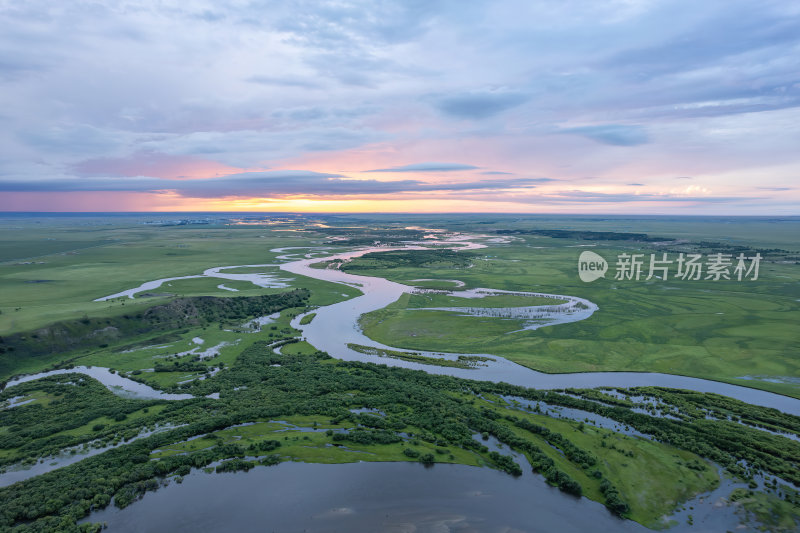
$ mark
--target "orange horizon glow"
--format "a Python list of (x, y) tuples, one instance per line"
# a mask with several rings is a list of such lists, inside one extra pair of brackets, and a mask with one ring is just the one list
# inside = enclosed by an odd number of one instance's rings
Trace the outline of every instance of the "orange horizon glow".
[(97, 192), (66, 192), (57, 194), (42, 192), (10, 193), (0, 199), (0, 211), (9, 212), (190, 212), (287, 212), (310, 213), (418, 213), (422, 214), (455, 213), (581, 214), (607, 214), (611, 212), (629, 214), (689, 214), (695, 214), (699, 202), (691, 200), (684, 202), (633, 201), (614, 206), (601, 202), (586, 202), (579, 205), (557, 200), (528, 203), (509, 201), (495, 201), (476, 199), (415, 197), (414, 193), (405, 193), (396, 198), (352, 197), (338, 196), (334, 198), (299, 196), (276, 198), (255, 198), (201, 199), (185, 198), (175, 193)]
[[(773, 203), (768, 214), (797, 214), (796, 203), (791, 206), (793, 192), (756, 190), (751, 184), (758, 183), (760, 169), (741, 169), (734, 174), (695, 174), (694, 178), (681, 178), (651, 162), (631, 161), (609, 173), (587, 178), (568, 166), (552, 169), (535, 157), (532, 161), (512, 161), (498, 149), (481, 152), (472, 139), (459, 142), (459, 150), (469, 151), (471, 167), (451, 169), (395, 171), (413, 161), (462, 161), (464, 156), (437, 142), (405, 148), (378, 143), (337, 151), (310, 153), (251, 168), (228, 165), (212, 158), (139, 151), (128, 157), (89, 159), (73, 167), (85, 172), (85, 180), (116, 180), (118, 176), (156, 180), (147, 191), (78, 190), (11, 190), (0, 195), (0, 211), (27, 212), (294, 212), (315, 213), (476, 213), (697, 214), (740, 215), (744, 205), (749, 215), (767, 195)], [(279, 183), (273, 195), (262, 187), (258, 196), (250, 196), (242, 182), (226, 196), (192, 197), (192, 190), (183, 186), (189, 181), (253, 179), (258, 184), (258, 173), (287, 172), (290, 180), (292, 168), (320, 175), (297, 193), (283, 192)], [(408, 182), (391, 193), (350, 193), (314, 192), (315, 184), (324, 184), (325, 178), (344, 181)], [(789, 175), (795, 166), (774, 169), (778, 175)]]

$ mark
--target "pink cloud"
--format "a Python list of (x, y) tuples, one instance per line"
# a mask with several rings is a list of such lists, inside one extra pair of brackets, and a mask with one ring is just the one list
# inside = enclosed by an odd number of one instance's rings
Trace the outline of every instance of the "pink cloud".
[(154, 211), (171, 207), (171, 198), (162, 195), (151, 193), (93, 191), (82, 192), (8, 192), (0, 195), (0, 211), (19, 212), (32, 212), (36, 211), (59, 212)]

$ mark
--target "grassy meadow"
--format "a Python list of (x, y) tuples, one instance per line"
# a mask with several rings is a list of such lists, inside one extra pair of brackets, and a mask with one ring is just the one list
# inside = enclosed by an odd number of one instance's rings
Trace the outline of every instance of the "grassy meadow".
[[(75, 227), (75, 222), (65, 220), (44, 225), (25, 221), (1, 222), (0, 250), (4, 251), (0, 269), (0, 335), (39, 328), (53, 322), (87, 314), (92, 317), (113, 316), (137, 311), (174, 296), (242, 296), (276, 293), (285, 289), (259, 288), (252, 284), (215, 278), (176, 280), (133, 300), (126, 298), (103, 302), (93, 300), (136, 287), (147, 281), (163, 278), (196, 275), (211, 267), (250, 264), (273, 264), (278, 253), (268, 251), (276, 247), (305, 246), (320, 240), (306, 237), (302, 232), (277, 230), (259, 226), (149, 226), (136, 221), (113, 221), (100, 226)], [(279, 278), (295, 278), (291, 286), (313, 289), (313, 305), (325, 305), (345, 298), (341, 294), (356, 295), (351, 288), (285, 274), (276, 267), (249, 269), (274, 275)], [(239, 291), (235, 292), (217, 288), (221, 284)], [(231, 273), (247, 273), (235, 268)]]
[[(408, 222), (397, 223), (374, 217), (377, 227), (402, 227), (406, 223), (419, 223), (493, 237), (497, 232), (522, 231), (504, 236), (509, 243), (490, 242), (488, 248), (471, 252), (470, 261), (444, 261), (413, 265), (402, 252), (404, 263), (392, 264), (390, 257), (357, 259), (346, 266), (349, 272), (382, 277), (423, 288), (458, 290), (456, 279), (466, 286), (572, 295), (587, 298), (600, 307), (589, 320), (520, 332), (521, 321), (482, 317), (465, 317), (442, 311), (417, 310), (422, 307), (496, 307), (549, 304), (555, 301), (511, 295), (466, 299), (438, 294), (413, 295), (363, 317), (362, 326), (369, 336), (388, 345), (408, 349), (495, 354), (544, 372), (624, 371), (655, 371), (721, 380), (795, 396), (800, 394), (800, 267), (785, 257), (800, 250), (797, 221), (644, 217), (638, 219), (574, 217), (487, 217), (408, 217)], [(303, 219), (273, 226), (223, 224), (164, 226), (142, 224), (140, 219), (124, 218), (85, 222), (59, 218), (46, 220), (16, 219), (2, 221), (0, 277), (0, 336), (36, 329), (58, 321), (83, 316), (104, 317), (135, 313), (176, 296), (248, 296), (280, 292), (284, 289), (261, 288), (247, 282), (208, 278), (174, 280), (136, 297), (96, 303), (92, 300), (131, 288), (153, 279), (200, 274), (209, 267), (227, 265), (274, 264), (278, 255), (270, 249), (325, 244), (327, 235), (314, 233)], [(762, 262), (758, 281), (613, 280), (613, 264), (618, 253), (669, 253), (674, 260), (680, 248), (656, 242), (586, 240), (523, 233), (533, 228), (548, 230), (636, 232), (695, 245), (695, 250), (709, 255), (715, 243), (780, 251), (774, 259)], [(290, 275), (273, 266), (233, 269), (232, 273), (262, 272), (290, 280), (289, 285), (311, 289), (310, 306), (325, 305), (358, 295), (353, 288)], [(586, 248), (604, 255), (612, 268), (605, 279), (583, 284), (577, 277), (577, 257)], [(359, 216), (341, 219), (341, 233), (358, 243), (367, 226), (350, 226)], [(86, 359), (99, 365), (110, 352), (101, 350)], [(238, 337), (216, 332), (220, 342), (234, 342)], [(123, 369), (131, 356), (116, 356)], [(185, 332), (184, 341), (198, 335), (204, 332)]]
[[(572, 295), (587, 298), (600, 307), (589, 320), (520, 332), (521, 321), (459, 316), (446, 311), (421, 311), (414, 308), (441, 306), (427, 304), (420, 295), (405, 296), (386, 308), (365, 315), (360, 322), (367, 335), (387, 345), (409, 349), (497, 354), (542, 372), (571, 372), (636, 370), (672, 373), (726, 381), (800, 397), (800, 267), (794, 263), (762, 262), (758, 281), (653, 279), (614, 281), (613, 268), (618, 253), (661, 253), (660, 249), (639, 243), (597, 242), (588, 244), (584, 241), (520, 235), (508, 244), (493, 244), (468, 268), (416, 268), (404, 266), (393, 268), (359, 270), (357, 258), (347, 271), (383, 277), (414, 285), (410, 280), (421, 278), (459, 279), (468, 288), (478, 287)], [(577, 277), (577, 257), (587, 248), (605, 257), (612, 269), (608, 277), (586, 284)], [(481, 306), (480, 300), (461, 300), (470, 306)], [(777, 240), (774, 230), (769, 238)]]

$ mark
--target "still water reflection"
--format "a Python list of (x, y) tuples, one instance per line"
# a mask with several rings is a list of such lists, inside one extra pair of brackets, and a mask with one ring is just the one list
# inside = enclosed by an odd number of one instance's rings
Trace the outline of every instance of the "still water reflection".
[(327, 465), (298, 463), (284, 463), (273, 467), (258, 467), (248, 473), (222, 474), (192, 473), (181, 484), (173, 483), (123, 510), (110, 507), (88, 517), (91, 522), (107, 522), (111, 531), (128, 532), (162, 531), (183, 532), (298, 532), (452, 532), (560, 532), (643, 532), (649, 530), (633, 522), (618, 519), (596, 502), (568, 496), (545, 484), (541, 478), (527, 473), (518, 478), (493, 470), (460, 465), (438, 464), (428, 469), (417, 463), (360, 463)]

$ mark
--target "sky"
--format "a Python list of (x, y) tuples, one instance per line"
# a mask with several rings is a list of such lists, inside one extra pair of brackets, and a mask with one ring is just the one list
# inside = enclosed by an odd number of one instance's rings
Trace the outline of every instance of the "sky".
[(201, 1), (181, 0), (95, 2), (0, 0), (0, 211), (150, 211), (483, 212), (726, 215), (800, 215), (800, 3), (788, 1), (530, 0)]

